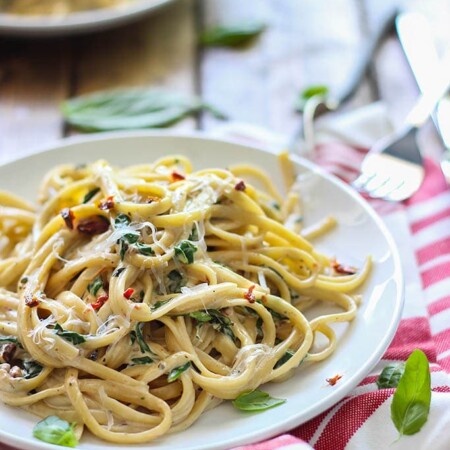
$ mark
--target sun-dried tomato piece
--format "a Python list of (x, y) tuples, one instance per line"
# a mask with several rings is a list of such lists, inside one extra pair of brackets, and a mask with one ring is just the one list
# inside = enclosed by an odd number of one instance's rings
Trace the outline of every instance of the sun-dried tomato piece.
[(235, 185), (234, 189), (238, 191), (245, 191), (246, 187), (245, 182), (242, 180), (240, 181)]
[(331, 378), (327, 378), (326, 381), (330, 386), (334, 386), (342, 377), (343, 376), (338, 374)]
[(244, 298), (250, 302), (250, 303), (254, 303), (256, 300), (255, 296), (253, 293), (254, 288), (255, 290), (255, 285), (252, 285), (244, 295)]
[(109, 220), (102, 216), (98, 215), (97, 216), (93, 216), (79, 221), (77, 226), (77, 230), (81, 233), (88, 235), (93, 235), (100, 234), (105, 232), (109, 229), (110, 225)]
[(100, 210), (108, 210), (113, 209), (115, 205), (114, 198), (113, 196), (108, 196), (105, 200), (101, 201), (98, 207), (99, 207)]
[(357, 272), (357, 268), (350, 266), (341, 264), (336, 261), (335, 260), (332, 264), (333, 269), (338, 273), (348, 275), (352, 275), (356, 273)]
[(91, 304), (92, 308), (96, 311), (100, 309), (109, 298), (108, 294), (105, 293), (105, 294), (100, 295), (95, 302)]
[(60, 214), (64, 221), (67, 227), (71, 230), (73, 230), (74, 226), (73, 224), (75, 217), (74, 213), (73, 212), (70, 208), (65, 208), (61, 210)]
[(172, 183), (173, 182), (180, 181), (185, 179), (186, 177), (178, 172), (177, 171), (173, 171), (171, 174)]

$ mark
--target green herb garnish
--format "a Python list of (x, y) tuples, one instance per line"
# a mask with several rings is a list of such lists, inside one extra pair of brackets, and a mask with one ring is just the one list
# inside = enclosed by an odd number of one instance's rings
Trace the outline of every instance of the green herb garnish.
[(148, 352), (149, 353), (153, 354), (149, 346), (145, 340), (143, 334), (143, 328), (144, 324), (145, 323), (141, 322), (136, 324), (135, 329), (130, 332), (130, 336), (132, 343), (133, 344), (136, 340), (137, 342), (141, 352), (144, 353)]
[(280, 367), (284, 364), (289, 360), (290, 360), (295, 353), (291, 350), (287, 350), (285, 354), (278, 360), (274, 367), (274, 369), (276, 369)]
[(72, 331), (64, 330), (57, 322), (54, 326), (55, 333), (59, 336), (72, 343), (75, 345), (81, 344), (85, 342), (86, 342), (86, 338), (82, 335), (78, 333)]
[(89, 284), (88, 284), (87, 288), (88, 292), (95, 296), (96, 296), (98, 292), (102, 287), (103, 289), (103, 282), (101, 277), (99, 276), (98, 276)]
[(411, 354), (406, 362), (404, 372), (399, 381), (391, 405), (391, 418), (400, 435), (411, 435), (417, 433), (427, 421), (430, 408), (431, 398), (431, 380), (428, 361), (426, 355), (420, 350), (414, 350)]
[(236, 399), (232, 401), (234, 407), (241, 410), (246, 411), (250, 411), (255, 412), (264, 411), (271, 408), (278, 406), (286, 402), (286, 400), (284, 399), (273, 398), (267, 393), (260, 390), (253, 390), (255, 391), (245, 392), (241, 393)]
[(173, 270), (167, 274), (169, 281), (167, 284), (167, 288), (170, 293), (177, 293), (181, 292), (181, 287), (185, 286), (184, 285), (184, 280), (182, 275), (179, 271), (175, 270)]
[(63, 420), (56, 416), (50, 416), (37, 423), (33, 429), (33, 436), (42, 441), (49, 443), (73, 448), (77, 446), (78, 442), (74, 432), (75, 423), (71, 424), (64, 420)]
[(197, 113), (203, 110), (210, 112), (219, 118), (226, 117), (215, 108), (196, 97), (163, 91), (144, 89), (131, 89), (129, 90), (122, 90), (104, 91), (67, 100), (62, 105), (62, 111), (66, 122), (81, 130), (88, 131), (100, 131), (123, 130), (164, 127), (172, 125), (186, 117)]
[(135, 244), (136, 250), (137, 248), (138, 253), (142, 254), (146, 256), (154, 256), (155, 254), (154, 250), (153, 249), (150, 245), (144, 244), (138, 242)]
[(251, 22), (245, 22), (227, 25), (217, 26), (204, 31), (200, 37), (200, 42), (202, 45), (209, 46), (236, 47), (248, 43), (263, 32), (267, 25), (258, 21), (253, 21)]
[(313, 97), (317, 96), (326, 97), (329, 92), (329, 88), (324, 85), (313, 85), (308, 87), (301, 92), (294, 106), (296, 110), (302, 112), (304, 109), (306, 102)]
[(33, 360), (27, 360), (23, 361), (23, 367), (25, 371), (25, 375), (22, 377), (26, 379), (31, 379), (39, 375), (43, 369), (43, 368), (40, 364)]
[(171, 300), (161, 300), (156, 302), (152, 305), (151, 306), (151, 310), (153, 311), (158, 309), (169, 302)]
[(90, 191), (84, 196), (83, 203), (84, 204), (90, 201), (100, 190), (100, 189), (98, 186)]
[(393, 388), (397, 387), (400, 379), (403, 374), (405, 369), (405, 363), (401, 363), (399, 364), (392, 364), (387, 366), (383, 369), (376, 382), (379, 389), (388, 388)]
[(213, 319), (211, 315), (206, 312), (202, 311), (196, 311), (188, 314), (188, 316), (198, 321), (199, 322), (203, 323), (211, 321)]
[(121, 227), (127, 226), (131, 223), (131, 219), (128, 215), (121, 213), (117, 215), (114, 221), (114, 224), (115, 228), (123, 228)]
[(171, 370), (166, 380), (170, 383), (178, 379), (183, 372), (184, 372), (191, 367), (191, 363), (190, 361), (185, 364)]
[(134, 365), (142, 365), (149, 364), (153, 363), (153, 360), (148, 356), (143, 356), (145, 357), (132, 358), (131, 361), (133, 364)]
[(7, 343), (13, 343), (17, 345), (22, 348), (23, 348), (19, 341), (18, 342), (18, 338), (14, 336), (0, 336), (0, 344)]
[(115, 269), (113, 273), (112, 272), (112, 277), (118, 277), (125, 269), (125, 267), (121, 267), (123, 268), (119, 268)]
[(191, 242), (187, 240), (179, 242), (179, 245), (174, 247), (176, 257), (181, 263), (185, 264), (189, 264), (193, 263), (194, 259), (194, 254), (197, 250), (197, 247)]

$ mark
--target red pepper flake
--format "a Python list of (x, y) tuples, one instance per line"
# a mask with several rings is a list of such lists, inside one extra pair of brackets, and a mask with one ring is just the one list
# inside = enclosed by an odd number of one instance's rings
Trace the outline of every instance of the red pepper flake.
[(123, 294), (124, 297), (129, 300), (132, 296), (134, 293), (135, 292), (133, 288), (129, 288), (125, 290)]
[(110, 223), (105, 217), (97, 215), (99, 216), (93, 216), (79, 221), (77, 228), (78, 231), (84, 234), (89, 235), (93, 235), (100, 234), (105, 232), (109, 229)]
[(338, 374), (331, 378), (327, 378), (326, 381), (330, 386), (334, 386), (342, 377), (343, 376)]
[(105, 294), (100, 295), (95, 302), (91, 304), (92, 308), (96, 311), (98, 311), (104, 304), (109, 298), (108, 294), (105, 293)]
[(357, 268), (350, 266), (343, 265), (337, 262), (337, 261), (333, 261), (332, 264), (333, 269), (338, 273), (348, 275), (352, 275), (356, 273), (357, 272)]
[(235, 185), (234, 189), (238, 191), (245, 191), (246, 187), (245, 182), (242, 180), (240, 181)]
[(185, 180), (186, 177), (178, 172), (177, 171), (173, 171), (171, 174), (171, 176), (172, 182), (181, 181), (181, 180)]
[(35, 307), (39, 305), (39, 300), (34, 296), (28, 294), (25, 298), (25, 302), (26, 306), (31, 307), (29, 308)]
[(75, 217), (73, 211), (69, 208), (63, 208), (65, 209), (61, 210), (60, 214), (64, 221), (67, 227), (71, 230), (73, 230), (74, 227), (73, 222)]
[(105, 200), (101, 201), (98, 207), (99, 207), (100, 210), (108, 210), (113, 209), (115, 205), (114, 198), (113, 196), (108, 196)]
[(250, 303), (254, 303), (256, 300), (255, 295), (254, 297), (253, 290), (255, 289), (255, 285), (252, 285), (244, 295), (244, 298), (250, 302)]

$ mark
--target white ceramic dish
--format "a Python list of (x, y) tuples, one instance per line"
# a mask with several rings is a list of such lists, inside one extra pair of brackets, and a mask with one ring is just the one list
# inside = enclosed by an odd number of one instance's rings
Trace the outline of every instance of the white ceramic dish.
[[(340, 261), (361, 266), (366, 255), (372, 254), (374, 262), (374, 269), (369, 281), (363, 288), (364, 299), (357, 317), (351, 324), (338, 328), (339, 342), (337, 350), (329, 359), (309, 367), (299, 368), (291, 379), (281, 384), (266, 385), (263, 389), (275, 396), (288, 399), (284, 405), (258, 414), (246, 414), (236, 410), (228, 402), (205, 414), (189, 430), (168, 436), (146, 445), (126, 447), (136, 449), (174, 450), (223, 449), (246, 443), (255, 442), (288, 430), (306, 421), (330, 407), (341, 399), (364, 378), (377, 362), (391, 341), (400, 319), (403, 302), (403, 281), (398, 254), (394, 242), (380, 219), (367, 204), (353, 191), (338, 180), (324, 173), (314, 165), (299, 158), (294, 161), (301, 178), (305, 197), (305, 217), (307, 222), (313, 222), (327, 214), (336, 215), (340, 226), (316, 243), (322, 251), (338, 256)], [(118, 165), (147, 162), (164, 155), (178, 153), (188, 155), (196, 168), (223, 167), (239, 162), (253, 163), (270, 171), (276, 182), (281, 185), (281, 174), (274, 154), (268, 151), (205, 138), (198, 135), (181, 136), (165, 133), (137, 132), (70, 138), (40, 153), (0, 166), (0, 189), (9, 189), (30, 199), (36, 197), (36, 189), (44, 173), (58, 163), (81, 163), (103, 158)], [(54, 446), (35, 440), (32, 436), (32, 429), (37, 419), (23, 411), (0, 404), (0, 441), (25, 449), (54, 449)], [(79, 449), (102, 450), (119, 447), (96, 439), (86, 433), (79, 445)], [(326, 378), (342, 373), (342, 378), (333, 388), (326, 383)]]
[(92, 31), (96, 31), (127, 23), (137, 19), (175, 0), (135, 0), (128, 4), (124, 4), (116, 7), (91, 10), (72, 13), (65, 15), (29, 16), (0, 13), (0, 34), (24, 36), (38, 36), (65, 35), (82, 33)]

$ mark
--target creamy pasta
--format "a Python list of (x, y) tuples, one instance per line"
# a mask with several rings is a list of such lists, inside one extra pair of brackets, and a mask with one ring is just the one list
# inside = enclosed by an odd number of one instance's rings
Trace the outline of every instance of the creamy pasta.
[[(350, 321), (355, 317), (360, 296), (354, 293), (370, 273), (370, 259), (356, 271), (316, 251), (310, 240), (336, 223), (331, 217), (309, 230), (302, 228), (301, 204), (297, 188), (282, 196), (264, 172), (252, 166), (194, 171), (189, 160), (179, 155), (165, 157), (151, 164), (116, 169), (103, 160), (84, 166), (62, 165), (50, 171), (41, 184), (37, 209), (25, 200), (0, 191), (0, 339), (2, 343), (0, 374), (1, 399), (7, 404), (22, 407), (40, 417), (55, 415), (76, 425), (78, 437), (85, 426), (100, 439), (125, 444), (148, 442), (164, 434), (186, 429), (206, 411), (270, 381), (283, 381), (301, 364), (316, 363), (330, 356), (338, 343), (331, 324)], [(337, 311), (308, 320), (304, 311), (319, 301), (337, 306)], [(315, 344), (319, 335), (327, 343), (316, 349)], [(290, 170), (286, 156), (282, 164)], [(294, 176), (285, 176), (291, 185)]]

